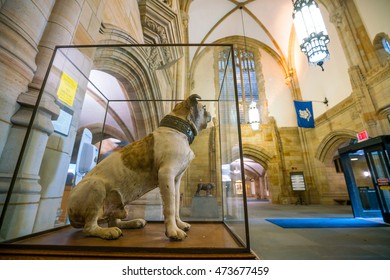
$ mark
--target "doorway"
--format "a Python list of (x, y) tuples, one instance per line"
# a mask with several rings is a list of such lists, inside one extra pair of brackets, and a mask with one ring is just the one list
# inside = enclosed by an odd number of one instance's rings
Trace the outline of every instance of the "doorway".
[(234, 174), (239, 172), (238, 165), (239, 167), (240, 160), (238, 159), (234, 161), (230, 164), (230, 176), (232, 179), (233, 189), (236, 193), (243, 194), (243, 189), (245, 188), (246, 197), (250, 200), (264, 200), (268, 201), (270, 194), (268, 182), (267, 170), (259, 163), (253, 159), (247, 157), (243, 157), (244, 168), (245, 176), (245, 182), (241, 182), (241, 178), (240, 176), (236, 182)]
[(386, 135), (370, 139), (360, 143), (350, 145), (346, 147), (339, 149), (339, 153), (344, 171), (344, 174), (351, 201), (353, 211), (355, 217), (372, 218), (378, 218), (382, 217), (386, 223), (390, 223), (390, 166), (389, 162), (390, 146), (390, 135)]

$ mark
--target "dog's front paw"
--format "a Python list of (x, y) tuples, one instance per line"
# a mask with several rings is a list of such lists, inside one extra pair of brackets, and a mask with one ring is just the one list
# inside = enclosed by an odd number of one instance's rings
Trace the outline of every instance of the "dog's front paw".
[(122, 231), (118, 227), (115, 227), (111, 228), (107, 228), (102, 229), (107, 231), (104, 232), (104, 236), (102, 238), (111, 240), (112, 239), (118, 239), (121, 235), (122, 237)]
[(177, 221), (177, 225), (181, 230), (185, 231), (189, 231), (191, 227), (191, 225), (182, 221)]
[(118, 227), (114, 227), (104, 228), (98, 227), (92, 230), (84, 230), (85, 234), (89, 236), (94, 236), (99, 237), (103, 239), (109, 240), (118, 239), (121, 235), (122, 237), (122, 231)]
[(166, 234), (167, 237), (174, 241), (180, 241), (184, 240), (187, 236), (187, 234), (182, 230), (178, 228), (174, 229), (170, 229), (172, 230), (167, 229)]

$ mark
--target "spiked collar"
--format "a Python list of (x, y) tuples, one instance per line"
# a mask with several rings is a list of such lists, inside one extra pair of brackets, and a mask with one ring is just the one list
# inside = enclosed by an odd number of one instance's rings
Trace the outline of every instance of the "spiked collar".
[(182, 119), (172, 115), (167, 115), (161, 120), (160, 125), (160, 127), (167, 127), (172, 128), (178, 131), (183, 133), (187, 136), (189, 144), (192, 144), (196, 134), (190, 124), (186, 121)]

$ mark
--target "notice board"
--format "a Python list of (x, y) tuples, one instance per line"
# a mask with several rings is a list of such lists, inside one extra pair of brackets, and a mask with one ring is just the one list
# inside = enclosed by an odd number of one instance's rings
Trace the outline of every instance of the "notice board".
[(68, 75), (64, 72), (62, 72), (60, 83), (57, 91), (57, 95), (58, 99), (66, 104), (72, 108), (73, 104), (75, 97), (78, 85), (79, 84)]
[(306, 189), (305, 181), (303, 172), (290, 172), (290, 177), (292, 189), (294, 191), (305, 191)]

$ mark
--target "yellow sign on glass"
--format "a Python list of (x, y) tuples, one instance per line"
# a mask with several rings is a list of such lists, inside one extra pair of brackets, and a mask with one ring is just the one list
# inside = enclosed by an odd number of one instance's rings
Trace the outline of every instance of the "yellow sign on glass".
[(72, 106), (74, 101), (78, 84), (76, 81), (75, 81), (69, 76), (64, 72), (63, 71), (61, 78), (61, 79), (57, 93), (58, 99), (70, 106)]

